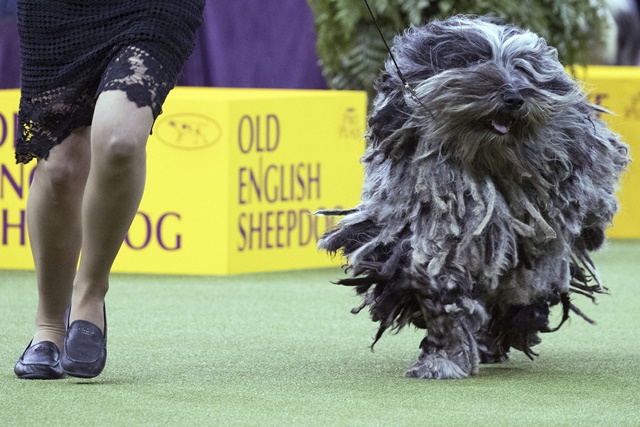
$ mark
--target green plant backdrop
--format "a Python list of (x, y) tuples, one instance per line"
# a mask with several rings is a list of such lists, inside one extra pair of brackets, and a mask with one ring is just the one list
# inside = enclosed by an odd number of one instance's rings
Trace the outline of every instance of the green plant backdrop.
[[(584, 65), (589, 62), (590, 52), (602, 45), (602, 41), (608, 28), (607, 13), (603, 0), (368, 0), (386, 40), (391, 44), (394, 36), (410, 25), (421, 25), (435, 18), (442, 19), (455, 14), (495, 15), (502, 18), (507, 22), (532, 30), (546, 39), (549, 44), (557, 48), (560, 60), (567, 65)], [(370, 98), (373, 93), (373, 82), (379, 73), (388, 54), (363, 0), (307, 0), (314, 13), (317, 33), (317, 51), (329, 88), (364, 90), (369, 92)]]

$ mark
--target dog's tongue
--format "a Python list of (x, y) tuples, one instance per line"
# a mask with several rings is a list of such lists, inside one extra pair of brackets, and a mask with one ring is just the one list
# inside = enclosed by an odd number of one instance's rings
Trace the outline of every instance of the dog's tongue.
[(499, 123), (494, 120), (491, 121), (492, 125), (495, 130), (503, 134), (507, 134), (509, 131), (509, 127), (510, 126)]

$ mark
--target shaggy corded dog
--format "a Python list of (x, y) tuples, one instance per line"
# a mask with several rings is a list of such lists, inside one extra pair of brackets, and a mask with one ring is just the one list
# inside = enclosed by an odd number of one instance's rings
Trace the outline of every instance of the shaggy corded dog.
[(629, 162), (628, 148), (598, 117), (603, 110), (591, 104), (558, 60), (556, 50), (532, 32), (485, 18), (458, 16), (409, 29), (396, 39), (392, 51), (398, 68), (390, 58), (376, 83), (378, 93), (368, 120), (367, 146), (364, 157), (365, 179), (359, 206), (349, 211), (321, 211), (325, 215), (345, 215), (336, 228), (323, 235), (318, 246), (331, 253), (343, 252), (351, 277), (338, 282), (355, 288), (365, 301), (354, 313), (368, 306), (373, 321), (381, 323), (374, 344), (387, 329), (399, 329), (410, 324), (428, 331), (420, 346), (422, 354), (406, 376), (433, 379), (462, 378), (478, 373), (480, 363), (505, 361), (512, 347), (533, 358), (532, 347), (540, 342), (538, 333), (555, 331), (549, 325), (549, 307), (560, 303), (563, 308), (562, 324), (572, 311), (588, 320), (570, 300), (570, 293), (592, 296), (607, 291), (600, 283), (589, 253), (601, 247), (618, 205), (614, 193), (619, 177)]

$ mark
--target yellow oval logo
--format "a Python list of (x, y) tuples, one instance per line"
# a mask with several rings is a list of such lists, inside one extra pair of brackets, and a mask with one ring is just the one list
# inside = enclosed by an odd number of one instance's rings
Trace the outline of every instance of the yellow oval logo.
[(154, 135), (163, 143), (174, 148), (186, 150), (194, 150), (203, 149), (211, 146), (218, 142), (222, 135), (222, 127), (214, 120), (210, 117), (194, 113), (178, 113), (163, 117), (161, 116), (154, 127)]

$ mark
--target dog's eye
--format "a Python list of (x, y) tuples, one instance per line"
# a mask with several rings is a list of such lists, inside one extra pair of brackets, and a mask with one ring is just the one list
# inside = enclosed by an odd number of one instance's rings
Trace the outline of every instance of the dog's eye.
[(424, 51), (429, 59), (428, 63), (432, 65), (435, 70), (440, 71), (449, 70), (458, 68), (463, 69), (486, 62), (492, 57), (492, 51), (491, 46), (487, 43), (485, 38), (472, 35), (462, 35), (455, 33), (445, 33), (433, 39), (429, 45)]
[(463, 69), (486, 62), (486, 58), (480, 55), (465, 53), (462, 54), (452, 49), (451, 51), (441, 54), (439, 58), (438, 65), (440, 70)]
[(575, 86), (573, 82), (567, 79), (560, 78), (556, 78), (541, 85), (541, 88), (553, 93), (564, 96), (573, 92), (575, 88)]
[(570, 80), (566, 79), (564, 74), (551, 75), (535, 68), (532, 64), (524, 60), (519, 60), (514, 66), (514, 70), (521, 76), (523, 89), (528, 93), (533, 93), (539, 90), (550, 92), (559, 95), (563, 96), (569, 93), (573, 90), (573, 85)]
[(525, 76), (529, 80), (539, 80), (535, 77), (542, 77), (541, 73), (537, 72), (531, 64), (525, 61), (518, 61), (514, 68), (517, 72)]

